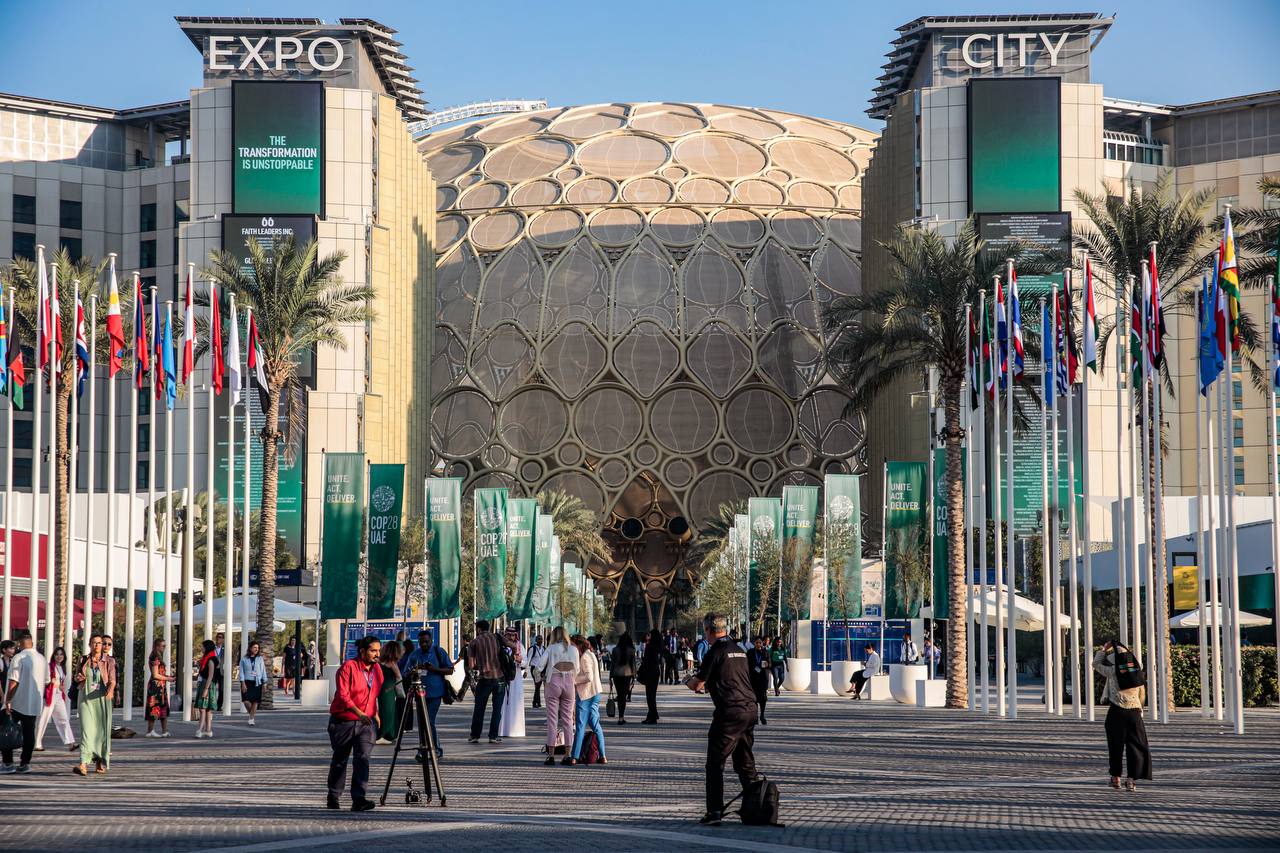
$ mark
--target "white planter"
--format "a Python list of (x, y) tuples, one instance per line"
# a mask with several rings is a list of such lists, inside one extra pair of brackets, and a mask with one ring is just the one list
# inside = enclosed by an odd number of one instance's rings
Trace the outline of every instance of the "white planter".
[(811, 671), (809, 687), (809, 693), (816, 695), (835, 695), (836, 691), (832, 687), (830, 671), (818, 670)]
[(793, 658), (787, 657), (786, 662), (786, 673), (784, 679), (783, 686), (786, 690), (796, 692), (804, 692), (808, 690), (810, 685), (811, 665), (811, 658)]
[(332, 680), (318, 679), (302, 679), (300, 685), (300, 702), (303, 707), (326, 707), (331, 703)]
[(862, 669), (862, 662), (857, 662), (840, 660), (831, 662), (831, 678), (833, 690), (842, 695), (847, 695), (851, 690), (851, 680), (854, 673)]
[(916, 683), (926, 679), (927, 669), (924, 664), (890, 664), (889, 669), (889, 682), (891, 694), (895, 700), (902, 704), (916, 705)]

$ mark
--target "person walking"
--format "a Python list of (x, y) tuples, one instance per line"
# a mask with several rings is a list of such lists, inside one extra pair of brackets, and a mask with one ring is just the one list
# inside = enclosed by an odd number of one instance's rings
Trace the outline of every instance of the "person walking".
[(662, 677), (665, 649), (663, 637), (657, 628), (651, 630), (647, 638), (637, 675), (637, 679), (645, 688), (648, 712), (646, 717), (642, 720), (642, 724), (656, 725), (659, 719), (656, 703), (657, 689)]
[(381, 651), (381, 642), (376, 636), (368, 635), (357, 641), (357, 656), (342, 664), (335, 676), (335, 695), (330, 707), (328, 730), (332, 751), (327, 783), (328, 788), (326, 807), (333, 810), (340, 807), (339, 799), (345, 785), (347, 765), (354, 753), (351, 783), (352, 812), (372, 810), (375, 804), (365, 796), (369, 773), (369, 761), (374, 745), (374, 733), (378, 724), (378, 697), (382, 687), (382, 671), (378, 663)]
[(780, 691), (786, 671), (786, 661), (788, 653), (787, 647), (780, 636), (775, 636), (769, 646), (770, 668), (775, 696), (780, 696)]
[(382, 674), (382, 687), (378, 695), (379, 726), (375, 743), (379, 745), (385, 745), (394, 743), (398, 734), (397, 699), (403, 695), (403, 686), (401, 682), (401, 671), (398, 663), (401, 646), (396, 642), (389, 642), (381, 649), (379, 666)]
[(526, 737), (524, 698), (525, 649), (519, 638), (519, 629), (514, 625), (510, 625), (506, 628), (505, 635), (513, 668), (513, 676), (507, 683), (503, 705), (499, 737)]
[(2, 755), (4, 773), (29, 773), (32, 755), (36, 746), (36, 724), (43, 710), (45, 691), (49, 678), (49, 666), (44, 656), (34, 649), (33, 639), (30, 631), (24, 630), (17, 635), (19, 650), (10, 663), (4, 683), (3, 711), (17, 720), (21, 728), (22, 738), (18, 766), (14, 766), (14, 749), (5, 749)]
[(80, 763), (73, 769), (78, 775), (87, 776), (87, 764), (93, 762), (97, 774), (105, 774), (109, 768), (112, 721), (112, 705), (115, 690), (114, 669), (104, 651), (102, 635), (91, 635), (89, 654), (83, 657), (75, 677), (79, 695), (78, 709), (80, 724)]
[(676, 684), (678, 680), (678, 664), (679, 638), (674, 627), (670, 627), (664, 639), (665, 661), (666, 668), (665, 679), (667, 684)]
[(193, 705), (199, 713), (196, 738), (213, 738), (212, 726), (214, 714), (219, 708), (220, 692), (221, 688), (220, 663), (215, 642), (207, 639), (202, 642), (202, 656), (198, 666), (199, 680)]
[(925, 636), (922, 657), (923, 662), (928, 669), (928, 677), (932, 679), (937, 677), (937, 664), (940, 659), (940, 651), (930, 636)]
[(618, 717), (618, 725), (626, 725), (625, 713), (634, 680), (636, 665), (636, 654), (634, 644), (629, 632), (624, 632), (619, 638), (612, 651), (610, 663), (610, 677), (613, 683), (616, 697)]
[(301, 662), (301, 650), (296, 637), (290, 637), (283, 652), (283, 691), (285, 695), (292, 695), (294, 691), (294, 685), (299, 673), (299, 669)]
[(545, 664), (546, 650), (541, 634), (535, 632), (528, 655), (528, 668), (534, 687), (533, 697), (530, 708), (536, 709), (541, 707), (541, 694), (544, 677), (543, 672)]
[(556, 748), (564, 746), (567, 758), (575, 737), (574, 712), (576, 701), (575, 675), (579, 667), (579, 652), (576, 646), (569, 642), (563, 625), (553, 628), (550, 642), (547, 647), (543, 667), (546, 689), (546, 765), (554, 765)]
[(73, 750), (77, 749), (75, 738), (70, 725), (69, 706), (67, 693), (66, 654), (64, 647), (56, 647), (48, 665), (48, 679), (44, 692), (44, 698), (35, 736), (35, 751), (43, 751), (43, 736), (51, 720), (53, 721), (65, 747)]
[(590, 643), (582, 635), (576, 635), (571, 639), (579, 654), (579, 665), (574, 678), (576, 695), (575, 718), (575, 731), (572, 754), (563, 761), (569, 766), (582, 762), (588, 728), (594, 734), (600, 756), (599, 763), (607, 764), (605, 740), (599, 713), (600, 696), (602, 691), (599, 660)]
[(1110, 783), (1113, 788), (1120, 789), (1122, 773), (1127, 762), (1128, 776), (1122, 786), (1130, 792), (1136, 791), (1136, 780), (1152, 780), (1151, 757), (1143, 716), (1146, 692), (1140, 666), (1135, 657), (1126, 646), (1116, 641), (1108, 641), (1093, 659), (1093, 670), (1105, 678), (1102, 700), (1109, 705), (1104, 725), (1108, 748)]
[(757, 704), (755, 692), (750, 683), (748, 655), (728, 637), (727, 620), (721, 615), (709, 612), (704, 618), (704, 632), (712, 643), (698, 671), (685, 684), (696, 693), (709, 692), (714, 708), (708, 739), (706, 766), (706, 812), (700, 822), (705, 825), (719, 825), (724, 811), (724, 793), (723, 770), (725, 761), (732, 757), (733, 767), (744, 789), (756, 778), (753, 743)]
[(753, 641), (753, 646), (747, 653), (751, 688), (754, 692), (759, 711), (759, 721), (761, 725), (767, 725), (765, 711), (771, 679), (771, 667), (770, 650), (766, 647), (764, 637), (757, 635)]
[(249, 643), (246, 654), (241, 657), (239, 664), (239, 678), (241, 685), (242, 702), (248, 715), (248, 723), (250, 727), (256, 726), (256, 712), (261, 701), (263, 686), (267, 679), (265, 660), (261, 653), (260, 643), (255, 640)]
[(492, 714), (489, 727), (489, 744), (501, 743), (500, 730), (503, 706), (507, 685), (503, 656), (513, 650), (507, 640), (490, 630), (490, 623), (486, 620), (477, 620), (477, 635), (468, 648), (468, 664), (474, 673), (474, 707), (468, 743), (478, 743), (482, 729), (486, 704), (492, 699)]
[[(436, 747), (437, 757), (443, 757), (444, 752), (436, 728), (436, 718), (447, 689), (445, 677), (454, 673), (454, 665), (449, 656), (440, 646), (434, 644), (432, 631), (423, 630), (418, 633), (418, 647), (405, 659), (402, 669), (408, 675), (418, 673), (426, 706), (431, 735)], [(408, 722), (412, 722), (413, 710), (406, 708), (405, 712), (410, 715)]]
[(868, 643), (865, 647), (867, 659), (862, 670), (854, 672), (850, 680), (852, 691), (852, 698), (856, 700), (861, 698), (861, 692), (871, 677), (880, 674), (881, 664), (881, 659), (875, 648), (874, 644)]
[[(169, 737), (167, 723), (170, 711), (169, 692), (169, 685), (176, 680), (176, 676), (169, 675), (164, 658), (165, 643), (163, 638), (156, 638), (153, 643), (153, 647), (148, 659), (149, 676), (145, 693), (145, 716), (147, 727), (146, 737)], [(161, 729), (160, 733), (154, 730), (157, 722)]]
[(113, 686), (112, 707), (122, 706), (122, 690), (118, 689), (120, 667), (118, 659), (115, 657), (112, 636), (108, 634), (102, 634), (103, 648), (103, 664), (107, 671)]

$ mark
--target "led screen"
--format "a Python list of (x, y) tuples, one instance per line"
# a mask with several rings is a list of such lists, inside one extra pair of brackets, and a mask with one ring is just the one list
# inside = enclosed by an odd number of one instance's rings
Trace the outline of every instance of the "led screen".
[(234, 209), (236, 213), (317, 214), (322, 213), (323, 163), (323, 84), (316, 82), (276, 81), (238, 81), (233, 84), (233, 178)]
[(971, 212), (1047, 212), (1060, 210), (1060, 86), (1058, 78), (1026, 78), (1022, 79), (972, 79), (968, 87), (970, 206)]

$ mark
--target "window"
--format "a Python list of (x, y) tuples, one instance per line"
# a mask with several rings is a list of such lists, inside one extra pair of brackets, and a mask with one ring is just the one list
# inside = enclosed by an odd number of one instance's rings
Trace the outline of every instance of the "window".
[(79, 201), (67, 200), (60, 200), (60, 227), (64, 229), (69, 229), (78, 230), (82, 229), (82, 203)]
[(36, 205), (34, 196), (14, 194), (13, 199), (13, 205), (12, 222), (20, 224), (36, 225)]
[(19, 232), (15, 231), (13, 235), (13, 258), (23, 258), (33, 261), (35, 260), (36, 250), (35, 235), (31, 233)]
[(1234, 481), (1235, 485), (1240, 486), (1245, 485), (1245, 472), (1243, 459), (1240, 457), (1236, 457), (1234, 465)]
[[(150, 450), (150, 425), (141, 423), (137, 427), (137, 451), (144, 454)], [(149, 412), (149, 394), (145, 393), (139, 393), (140, 403), (139, 409), (143, 400), (148, 401), (148, 414)]]
[[(147, 386), (142, 389), (138, 396), (138, 413), (139, 417), (149, 415), (151, 410), (151, 396), (147, 389), (151, 387), (149, 379)], [(141, 429), (145, 425), (139, 424), (140, 434), (140, 449), (142, 446)]]
[(174, 206), (174, 216), (175, 228), (178, 223), (187, 222), (189, 219), (189, 212), (190, 200), (185, 198), (175, 199)]
[(139, 266), (142, 268), (150, 268), (156, 266), (156, 240), (140, 240), (140, 255)]
[(1233, 447), (1244, 447), (1244, 422), (1242, 418), (1233, 418)]
[(148, 487), (149, 473), (149, 461), (143, 460), (139, 460), (137, 465), (135, 485), (136, 489), (145, 489)]
[(15, 449), (31, 450), (32, 446), (33, 424), (31, 420), (22, 420), (14, 419), (14, 445)]
[(1232, 385), (1233, 406), (1236, 408), (1240, 408), (1242, 406), (1243, 384), (1241, 380), (1233, 380)]
[(61, 244), (73, 261), (79, 260), (82, 256), (82, 242), (81, 238), (75, 237), (61, 237)]
[(139, 228), (140, 232), (148, 232), (156, 230), (157, 206), (154, 202), (140, 205)]
[(13, 461), (13, 471), (14, 479), (13, 484), (15, 488), (30, 488), (32, 485), (32, 459), (29, 457), (15, 457)]

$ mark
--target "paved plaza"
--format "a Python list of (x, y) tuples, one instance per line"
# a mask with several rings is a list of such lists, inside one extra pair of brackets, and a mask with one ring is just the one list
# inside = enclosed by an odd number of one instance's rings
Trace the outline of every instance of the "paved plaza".
[[(28, 850), (398, 850), (428, 846), (451, 850), (655, 851), (948, 850), (1263, 850), (1280, 848), (1280, 714), (1268, 710), (1248, 714), (1249, 737), (1239, 738), (1189, 712), (1150, 730), (1156, 778), (1131, 795), (1106, 786), (1103, 726), (1026, 711), (1016, 723), (971, 714), (793, 694), (769, 702), (769, 726), (756, 728), (758, 766), (782, 787), (784, 828), (749, 828), (729, 819), (719, 828), (701, 828), (703, 743), (711, 702), (677, 687), (663, 687), (660, 697), (661, 725), (642, 727), (643, 701), (625, 728), (606, 721), (609, 766), (545, 767), (538, 751), (544, 731), (542, 711), (529, 711), (528, 737), (496, 745), (465, 743), (471, 702), (441, 709), (448, 807), (404, 805), (404, 778), (417, 775), (415, 766), (398, 770), (387, 807), (363, 814), (323, 809), (328, 753), (325, 712), (290, 708), (262, 714), (255, 729), (242, 716), (217, 724), (213, 741), (193, 739), (191, 724), (175, 724), (173, 738), (115, 740), (110, 776), (84, 779), (71, 775), (72, 757), (56, 750), (38, 753), (32, 775), (0, 780), (0, 848)], [(381, 790), (392, 748), (379, 746), (372, 775)]]

